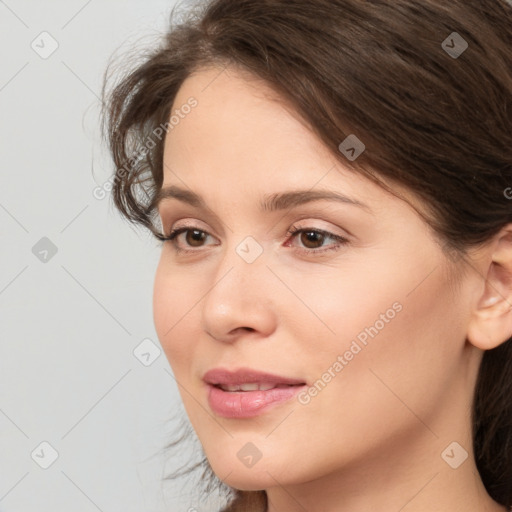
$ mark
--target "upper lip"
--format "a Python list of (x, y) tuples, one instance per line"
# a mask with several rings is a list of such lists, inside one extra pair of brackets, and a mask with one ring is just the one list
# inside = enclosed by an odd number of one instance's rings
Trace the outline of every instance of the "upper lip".
[(238, 385), (248, 383), (264, 383), (277, 384), (300, 385), (305, 384), (304, 380), (290, 378), (260, 371), (248, 368), (242, 368), (232, 371), (221, 368), (215, 368), (208, 371), (204, 374), (203, 379), (206, 383), (213, 385)]

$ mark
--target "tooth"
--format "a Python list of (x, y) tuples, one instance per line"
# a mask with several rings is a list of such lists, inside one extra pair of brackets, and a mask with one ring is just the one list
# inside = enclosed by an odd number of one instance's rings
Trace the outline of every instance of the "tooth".
[(267, 383), (246, 383), (239, 385), (224, 385), (220, 386), (223, 390), (231, 392), (241, 391), (246, 392), (252, 391), (263, 390), (263, 391), (275, 388), (276, 386), (275, 384)]
[(275, 387), (275, 385), (271, 384), (264, 383), (259, 385), (259, 390), (267, 390), (271, 389)]
[(228, 391), (238, 391), (240, 389), (238, 385), (223, 385), (222, 388), (223, 390)]
[(259, 385), (256, 383), (244, 383), (239, 386), (242, 391), (255, 391), (259, 389)]

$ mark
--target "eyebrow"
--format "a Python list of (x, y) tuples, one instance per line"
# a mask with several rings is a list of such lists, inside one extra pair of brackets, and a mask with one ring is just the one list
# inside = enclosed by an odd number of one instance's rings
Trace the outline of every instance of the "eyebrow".
[[(373, 211), (367, 205), (357, 200), (340, 193), (329, 190), (321, 190), (295, 190), (278, 193), (270, 194), (263, 197), (259, 204), (260, 209), (264, 212), (272, 212), (296, 207), (310, 202), (322, 200), (335, 201), (359, 207), (366, 210), (373, 215)], [(186, 203), (192, 206), (204, 209), (208, 208), (203, 198), (195, 192), (172, 185), (160, 189), (157, 193), (153, 201), (153, 208), (158, 208), (162, 202), (171, 199), (175, 199)]]

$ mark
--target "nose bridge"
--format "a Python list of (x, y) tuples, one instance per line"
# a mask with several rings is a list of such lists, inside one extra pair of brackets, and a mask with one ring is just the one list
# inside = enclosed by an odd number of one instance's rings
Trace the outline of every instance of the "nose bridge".
[(264, 250), (262, 245), (253, 237), (249, 235), (243, 238), (240, 242), (232, 244), (226, 247), (225, 251), (220, 258), (215, 278), (211, 292), (222, 294), (226, 293), (234, 295), (227, 295), (226, 299), (234, 299), (240, 304), (246, 302), (250, 302), (250, 298), (256, 291), (255, 286), (264, 280), (264, 276), (268, 271), (265, 264)]
[(271, 274), (267, 268), (265, 254), (263, 247), (253, 236), (246, 236), (242, 241), (228, 246), (219, 258), (214, 279), (202, 305), (202, 320), (204, 329), (218, 339), (226, 338), (232, 330), (245, 327), (260, 331), (268, 331), (272, 323), (272, 310), (270, 306), (270, 290), (265, 284), (265, 277)]

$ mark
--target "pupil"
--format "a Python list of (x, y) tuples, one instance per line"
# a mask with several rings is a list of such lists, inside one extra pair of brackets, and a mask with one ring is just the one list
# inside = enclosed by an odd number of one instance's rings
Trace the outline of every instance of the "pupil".
[(307, 243), (304, 243), (305, 247), (311, 248), (307, 245), (311, 242), (313, 242), (313, 245), (320, 240), (321, 241), (323, 236), (321, 233), (313, 232), (304, 232), (303, 235), (306, 235)]
[[(187, 242), (188, 243), (191, 241), (196, 242), (200, 242), (202, 241), (204, 237), (204, 233), (198, 230), (192, 230), (187, 233), (189, 234)], [(195, 244), (194, 243), (190, 243), (190, 245), (194, 246)], [(199, 239), (196, 237), (199, 236)]]

